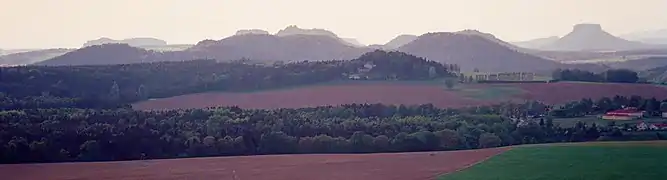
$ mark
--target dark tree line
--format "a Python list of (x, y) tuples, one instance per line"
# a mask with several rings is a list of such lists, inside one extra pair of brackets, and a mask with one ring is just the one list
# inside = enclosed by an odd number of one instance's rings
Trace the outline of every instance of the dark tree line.
[(334, 107), (268, 110), (246, 110), (233, 107), (225, 108), (161, 111), (148, 112), (125, 109), (36, 109), (14, 110), (0, 112), (0, 161), (4, 163), (126, 160), (149, 158), (164, 158), (239, 155), (308, 153), (358, 153), (448, 150), (483, 148), (517, 144), (595, 140), (599, 132), (597, 127), (576, 127), (580, 129), (566, 129), (555, 126), (551, 119), (518, 120), (535, 102), (523, 104), (507, 104), (465, 109), (438, 109), (431, 105), (411, 106), (388, 106), (379, 104), (363, 105), (357, 104)]
[(600, 73), (595, 73), (588, 71), (581, 70), (575, 69), (560, 69), (553, 72), (552, 77), (557, 80), (570, 81), (598, 82), (605, 82), (628, 83), (634, 83), (639, 81), (639, 78), (637, 72), (625, 69), (613, 69)]
[(400, 52), (375, 51), (366, 54), (356, 59), (347, 61), (331, 61), (280, 63), (268, 65), (243, 62), (218, 62), (211, 60), (204, 60), (180, 62), (161, 62), (151, 63), (93, 66), (61, 66), (57, 67), (35, 66), (12, 67), (0, 68), (0, 109), (57, 108), (64, 107), (87, 108), (117, 108), (133, 102), (141, 100), (210, 91), (248, 91), (320, 83), (332, 81), (349, 80), (351, 75), (356, 75), (365, 80), (426, 80), (454, 76), (447, 68), (452, 66), (430, 61)]

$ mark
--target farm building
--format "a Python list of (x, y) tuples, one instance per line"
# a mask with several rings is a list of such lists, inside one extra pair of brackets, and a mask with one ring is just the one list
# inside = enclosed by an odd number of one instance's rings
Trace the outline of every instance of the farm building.
[(639, 119), (643, 117), (644, 113), (644, 112), (639, 110), (636, 108), (624, 108), (626, 109), (622, 109), (608, 112), (604, 115), (603, 114), (602, 119), (609, 120), (628, 120)]
[(474, 80), (477, 81), (533, 81), (535, 76), (535, 73), (522, 72), (506, 72), (504, 73), (476, 73), (474, 76)]

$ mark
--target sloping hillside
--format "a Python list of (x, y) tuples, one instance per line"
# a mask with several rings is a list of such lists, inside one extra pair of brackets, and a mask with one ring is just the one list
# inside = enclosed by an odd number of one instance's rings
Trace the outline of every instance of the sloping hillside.
[(662, 29), (658, 30), (646, 31), (640, 32), (636, 32), (623, 35), (621, 35), (622, 38), (634, 41), (637, 41), (649, 44), (667, 44), (667, 29)]
[(391, 40), (384, 45), (383, 46), (382, 48), (387, 49), (396, 49), (417, 39), (418, 37), (419, 36), (411, 35), (407, 35), (403, 34), (405, 35), (400, 35)]
[(647, 57), (649, 58), (645, 58), (633, 60), (629, 60), (615, 63), (611, 63), (610, 66), (614, 68), (630, 69), (633, 70), (640, 71), (652, 69), (658, 67), (667, 66), (667, 57)]
[(357, 48), (344, 44), (338, 39), (327, 36), (315, 35), (298, 35), (280, 36), (266, 35), (246, 34), (248, 35), (233, 36), (217, 41), (211, 40), (199, 43), (188, 50), (193, 53), (223, 61), (230, 60), (248, 59), (262, 61), (292, 61), (315, 60), (342, 60), (353, 59), (370, 50), (366, 48)]
[(524, 48), (539, 49), (546, 45), (553, 43), (559, 39), (559, 37), (557, 36), (550, 36), (552, 37), (541, 38), (524, 41), (514, 42), (511, 43), (513, 44), (520, 47)]
[(463, 71), (471, 71), (475, 69), (488, 72), (525, 71), (542, 71), (557, 68), (560, 64), (556, 62), (548, 60), (532, 55), (520, 52), (513, 48), (507, 43), (474, 33), (441, 33), (430, 33), (422, 35), (412, 42), (399, 48), (397, 50), (436, 61), (456, 64), (460, 65)]
[(116, 64), (123, 64), (147, 62), (168, 61), (173, 61), (192, 60), (198, 58), (186, 55), (189, 53), (179, 52), (166, 52), (162, 53), (143, 49), (130, 46), (126, 44), (106, 44), (102, 45), (96, 45), (82, 48), (48, 60), (36, 63), (38, 65), (93, 65)]
[(651, 82), (660, 83), (662, 83), (667, 82), (667, 66), (661, 66), (659, 67), (653, 68), (639, 73), (640, 78), (646, 79), (647, 80)]
[(50, 59), (55, 57), (60, 56), (68, 52), (72, 51), (72, 49), (46, 49), (42, 50), (36, 50), (32, 51), (9, 54), (0, 57), (0, 65), (10, 66), (19, 65), (23, 65), (30, 64)]

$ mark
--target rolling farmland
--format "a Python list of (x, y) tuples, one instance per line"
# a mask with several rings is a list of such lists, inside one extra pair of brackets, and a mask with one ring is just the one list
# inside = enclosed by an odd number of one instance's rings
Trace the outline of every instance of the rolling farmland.
[(400, 104), (408, 105), (431, 104), (443, 108), (451, 108), (492, 104), (507, 101), (515, 101), (536, 100), (551, 104), (555, 104), (588, 98), (596, 99), (603, 97), (612, 97), (616, 95), (630, 96), (639, 95), (646, 98), (651, 97), (662, 99), (667, 98), (667, 88), (648, 84), (581, 83), (567, 82), (553, 83), (472, 84), (460, 85), (450, 91), (442, 85), (432, 83), (428, 84), (410, 83), (368, 83), (338, 84), (298, 87), (285, 89), (238, 93), (218, 92), (199, 93), (151, 100), (135, 103), (133, 107), (140, 110), (156, 110), (190, 108), (202, 108), (224, 106), (238, 106), (242, 108), (261, 109), (290, 108), (299, 108), (319, 106), (325, 106), (358, 103), (378, 103), (399, 105)]
[(108, 180), (165, 180), (188, 179), (255, 180), (326, 180), (330, 179), (363, 180), (420, 180), (433, 179), (441, 174), (460, 170), (492, 156), (503, 152), (509, 148), (495, 148), (491, 149), (442, 152), (363, 154), (302, 155), (281, 155), (230, 157), (198, 158), (162, 160), (78, 163), (28, 164), (0, 165), (0, 172), (5, 180), (43, 179), (56, 180), (85, 179)]

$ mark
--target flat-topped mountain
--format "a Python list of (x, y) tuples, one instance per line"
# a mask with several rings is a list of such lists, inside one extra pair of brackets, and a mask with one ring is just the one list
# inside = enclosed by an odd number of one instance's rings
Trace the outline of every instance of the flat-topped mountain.
[(259, 61), (292, 61), (315, 60), (342, 60), (355, 58), (366, 52), (370, 51), (370, 49), (353, 47), (343, 43), (340, 39), (329, 36), (315, 35), (303, 35), (297, 34), (293, 35), (283, 36), (249, 34), (242, 36), (233, 36), (217, 41), (211, 40), (203, 41), (188, 50), (195, 54), (217, 59), (223, 61), (230, 60), (249, 59)]
[(239, 35), (254, 34), (266, 35), (270, 34), (269, 32), (264, 30), (258, 29), (244, 29), (242, 30), (238, 30), (235, 34), (235, 35)]
[(131, 46), (137, 47), (156, 46), (166, 46), (167, 42), (166, 41), (154, 38), (133, 38), (118, 40), (116, 40), (108, 38), (99, 38), (101, 39), (91, 40), (86, 42), (83, 46), (84, 47), (96, 45), (111, 44), (127, 44)]
[(642, 43), (623, 39), (615, 36), (603, 30), (600, 24), (579, 24), (574, 26), (573, 30), (569, 33), (556, 41), (541, 47), (540, 49), (548, 50), (567, 51), (609, 51), (630, 50), (635, 49), (650, 48), (650, 46)]
[(275, 35), (276, 36), (281, 36), (302, 35), (309, 35), (322, 36), (326, 36), (337, 39), (347, 45), (357, 47), (363, 47), (364, 45), (360, 43), (355, 39), (351, 38), (344, 38), (340, 37), (336, 34), (330, 31), (329, 30), (316, 28), (308, 29), (299, 28), (299, 27), (295, 25), (291, 25), (283, 29), (278, 31)]
[(302, 29), (295, 25), (291, 25), (287, 27), (286, 28), (279, 31), (274, 35), (278, 36), (282, 36), (299, 35), (316, 35), (327, 36), (337, 38), (339, 37), (334, 33), (330, 31), (323, 29), (314, 28), (312, 29)]

